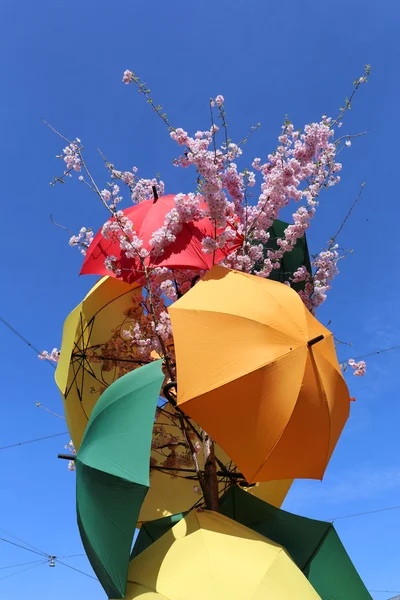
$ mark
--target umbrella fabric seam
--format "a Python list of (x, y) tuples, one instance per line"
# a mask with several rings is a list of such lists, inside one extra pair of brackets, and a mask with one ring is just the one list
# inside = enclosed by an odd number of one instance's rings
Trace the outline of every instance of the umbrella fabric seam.
[[(295, 350), (290, 350), (286, 353), (281, 355), (277, 358), (274, 359), (269, 362), (263, 363), (255, 368), (248, 371), (239, 377), (232, 379), (225, 380), (220, 383), (214, 387), (207, 388), (207, 391), (197, 395), (189, 400), (178, 402), (178, 405), (181, 406), (185, 404), (189, 404), (202, 396), (214, 391), (238, 380), (248, 376), (255, 372), (271, 365), (277, 362), (295, 352), (301, 349), (305, 349), (305, 347), (301, 345), (294, 349)], [(178, 379), (179, 377), (179, 370), (178, 372)], [(178, 386), (179, 384), (179, 378), (178, 380)]]

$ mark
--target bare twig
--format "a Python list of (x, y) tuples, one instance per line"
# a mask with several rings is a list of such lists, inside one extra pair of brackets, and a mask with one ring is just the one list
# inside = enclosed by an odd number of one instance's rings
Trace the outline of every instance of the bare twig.
[(50, 219), (53, 224), (54, 225), (64, 230), (70, 234), (72, 236), (74, 235), (72, 231), (68, 228), (67, 227), (57, 223), (54, 221), (52, 213), (50, 213)]
[(238, 146), (240, 146), (246, 143), (250, 137), (254, 132), (255, 131), (261, 127), (261, 123), (259, 121), (256, 126), (252, 126), (250, 131), (238, 144)]
[(65, 417), (56, 413), (42, 405), (40, 402), (36, 402), (36, 406), (39, 408), (41, 408), (47, 412), (58, 418), (65, 420)]
[(335, 243), (336, 239), (343, 229), (352, 212), (359, 200), (365, 186), (365, 185), (364, 181), (361, 185), (361, 186), (360, 190), (356, 198), (342, 222), (338, 230), (332, 238), (330, 238), (329, 243), (329, 250), (331, 250)]

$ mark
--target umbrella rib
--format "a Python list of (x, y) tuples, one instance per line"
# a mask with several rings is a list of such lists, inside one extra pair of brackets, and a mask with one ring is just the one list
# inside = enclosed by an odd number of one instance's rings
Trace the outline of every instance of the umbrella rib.
[(306, 569), (309, 565), (318, 552), (330, 531), (330, 530), (334, 528), (333, 524), (329, 524), (327, 528), (316, 547), (313, 551), (309, 558), (301, 569), (302, 572), (304, 573)]
[(92, 320), (99, 315), (99, 313), (115, 301), (123, 297), (128, 294), (132, 293), (141, 287), (142, 286), (136, 285), (138, 284), (133, 284), (134, 287), (117, 296), (113, 298), (96, 311), (93, 315)]
[[(217, 315), (231, 316), (238, 320), (251, 321), (249, 322), (254, 323), (262, 327), (270, 329), (275, 332), (277, 332), (286, 339), (279, 343), (283, 344), (287, 342), (292, 344), (296, 343), (305, 344), (306, 342), (302, 340), (296, 340), (295, 338), (291, 338), (285, 334), (279, 329), (267, 323), (262, 323), (258, 320), (254, 318), (247, 316), (224, 312), (223, 310), (210, 310), (206, 308), (203, 308), (199, 311), (192, 308), (180, 308), (175, 310), (179, 312), (196, 313), (200, 312), (203, 313), (208, 313)], [(298, 330), (297, 324), (296, 326), (296, 330)], [(285, 312), (283, 308), (280, 309)]]
[[(77, 383), (76, 385), (76, 380), (78, 376), (80, 363), (79, 361), (72, 361), (71, 364), (74, 375), (74, 376), (69, 387), (69, 388), (66, 389), (65, 397), (67, 398), (73, 387), (75, 383), (75, 386), (79, 394), (79, 389)], [(77, 371), (75, 368), (77, 362), (78, 363), (78, 367)]]
[[(83, 352), (84, 358), (82, 362), (82, 366), (83, 370), (81, 382), (81, 388), (79, 396), (80, 397), (80, 401), (86, 417), (89, 418), (83, 405), (84, 378), (85, 372), (87, 370), (85, 364), (86, 362), (90, 368), (90, 364), (86, 357), (86, 351), (93, 331), (94, 321), (94, 317), (92, 317), (86, 327), (86, 330), (90, 329), (87, 338), (87, 343), (85, 346), (85, 341), (83, 338)], [(82, 318), (82, 312), (81, 315)]]
[(297, 403), (297, 400), (294, 404), (291, 414), (286, 424), (278, 438), (273, 446), (269, 452), (267, 457), (263, 460), (261, 464), (255, 473), (250, 479), (254, 480), (263, 467), (266, 462), (267, 462), (274, 451), (277, 447), (285, 432), (290, 422), (293, 417)]
[(202, 392), (197, 394), (185, 402), (189, 403), (197, 399), (207, 393), (212, 392), (232, 382), (247, 376), (272, 364), (278, 360), (280, 360), (284, 358), (290, 354), (298, 351), (305, 348), (303, 346), (299, 346), (293, 350), (290, 350), (286, 353), (279, 356), (279, 357), (260, 364), (242, 375), (233, 379), (227, 379), (219, 383), (213, 387), (209, 387), (206, 392)]
[(324, 403), (326, 407), (328, 415), (329, 431), (327, 450), (326, 456), (324, 462), (325, 469), (329, 461), (329, 453), (331, 445), (331, 424), (330, 409), (325, 389), (321, 380), (319, 374), (314, 355), (313, 354), (313, 349), (311, 346), (310, 351), (311, 360), (313, 367), (314, 373), (317, 384), (318, 387), (324, 400)]

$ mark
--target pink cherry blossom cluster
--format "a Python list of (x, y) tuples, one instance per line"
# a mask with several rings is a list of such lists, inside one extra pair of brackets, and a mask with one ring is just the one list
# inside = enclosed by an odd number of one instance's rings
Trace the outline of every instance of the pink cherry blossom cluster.
[(132, 203), (136, 204), (148, 200), (153, 199), (154, 197), (153, 187), (155, 187), (158, 196), (163, 196), (165, 187), (163, 182), (157, 177), (151, 179), (137, 178), (138, 167), (133, 166), (131, 171), (119, 171), (113, 168), (111, 170), (111, 174), (113, 178), (117, 178), (128, 186), (130, 190)]
[(44, 360), (49, 360), (47, 361), (58, 363), (60, 354), (60, 352), (57, 348), (53, 348), (53, 349), (50, 353), (45, 350), (40, 354), (38, 356), (39, 359)]
[(94, 234), (91, 228), (82, 227), (79, 232), (78, 235), (74, 235), (70, 237), (69, 244), (71, 247), (78, 246), (82, 255), (86, 255), (87, 250), (93, 240)]
[(63, 159), (66, 165), (67, 169), (64, 173), (64, 175), (69, 175), (71, 170), (73, 170), (77, 172), (81, 171), (81, 161), (79, 144), (82, 142), (77, 138), (76, 140), (72, 142), (63, 149), (64, 158)]
[(353, 359), (349, 359), (348, 362), (349, 366), (353, 369), (353, 375), (356, 376), (364, 376), (366, 373), (366, 362), (362, 360), (361, 360), (357, 362)]
[[(70, 442), (64, 446), (64, 449), (68, 450), (70, 453), (75, 455), (76, 454), (76, 450), (72, 441), (71, 439)], [(76, 470), (75, 465), (75, 460), (70, 460), (68, 463), (68, 470), (70, 471), (74, 471)]]
[(336, 243), (327, 250), (323, 250), (316, 256), (312, 262), (315, 272), (313, 279), (314, 288), (311, 300), (311, 306), (313, 311), (321, 305), (326, 299), (327, 292), (331, 289), (330, 283), (338, 273), (337, 263), (340, 257), (338, 251), (338, 246)]
[[(120, 246), (127, 258), (135, 259), (139, 258), (143, 259), (148, 255), (148, 251), (143, 248), (143, 242), (138, 236), (134, 228), (133, 222), (120, 211), (114, 212), (114, 218), (105, 223), (102, 228), (102, 234), (104, 238), (113, 240), (118, 242)], [(115, 257), (106, 257), (112, 259), (110, 263), (114, 263), (116, 259)], [(110, 270), (113, 270), (110, 265)]]
[(189, 193), (188, 195), (180, 194), (175, 195), (175, 208), (168, 212), (165, 217), (164, 225), (159, 229), (154, 231), (151, 237), (150, 242), (151, 251), (154, 256), (160, 256), (164, 251), (165, 247), (176, 240), (176, 237), (182, 229), (183, 224), (192, 221), (197, 221), (204, 217), (205, 212), (201, 207), (202, 197), (198, 194)]

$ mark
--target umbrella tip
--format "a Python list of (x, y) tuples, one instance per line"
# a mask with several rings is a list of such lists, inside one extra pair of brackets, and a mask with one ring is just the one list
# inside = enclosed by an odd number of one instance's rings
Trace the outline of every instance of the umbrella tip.
[(176, 399), (171, 393), (171, 390), (174, 389), (177, 391), (177, 382), (175, 381), (171, 381), (164, 386), (163, 391), (164, 395), (169, 402), (175, 407), (177, 406)]
[(312, 339), (307, 342), (307, 345), (309, 348), (315, 344), (323, 340), (324, 339), (324, 335), (320, 335)]
[(157, 189), (155, 185), (153, 185), (152, 188), (154, 199), (153, 203), (154, 203), (158, 200), (158, 196)]

